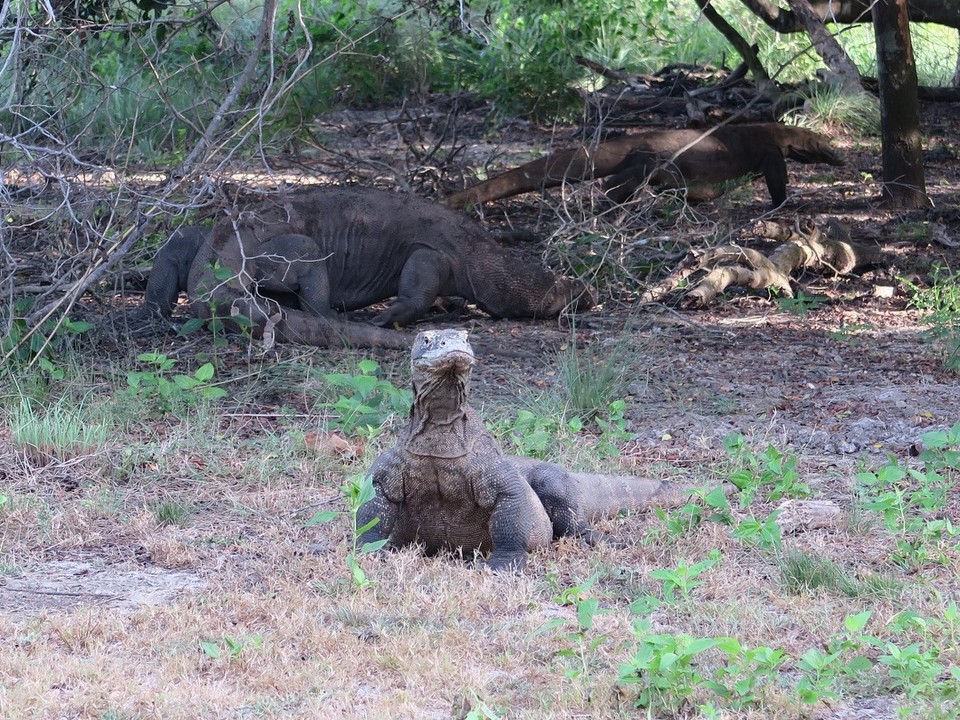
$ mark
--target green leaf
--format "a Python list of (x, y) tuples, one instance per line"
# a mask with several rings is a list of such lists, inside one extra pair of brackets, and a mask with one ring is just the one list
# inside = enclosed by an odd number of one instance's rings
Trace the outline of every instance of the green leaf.
[(659, 598), (649, 595), (645, 595), (638, 598), (631, 603), (629, 607), (629, 611), (634, 614), (643, 615), (649, 615), (663, 604)]
[(718, 644), (718, 638), (697, 638), (691, 642), (687, 650), (690, 655), (698, 654), (714, 647)]
[(363, 543), (360, 548), (360, 554), (368, 554), (377, 552), (383, 548), (389, 541), (389, 539), (383, 539), (378, 541)]
[(557, 617), (559, 618), (553, 618), (537, 628), (530, 633), (530, 637), (537, 636), (554, 630), (565, 625), (567, 621), (563, 618)]
[(873, 666), (873, 662), (866, 656), (861, 655), (855, 657), (846, 663), (845, 667), (849, 672), (861, 673), (869, 671)]
[(221, 651), (218, 645), (214, 642), (201, 640), (199, 643), (204, 654), (215, 660), (220, 659), (221, 655)]
[(71, 333), (78, 334), (88, 331), (94, 328), (95, 324), (85, 321), (73, 321), (67, 318), (64, 323), (65, 328)]
[(872, 614), (872, 610), (866, 610), (866, 611), (845, 617), (844, 624), (848, 632), (853, 633), (859, 633), (865, 628)]
[(361, 527), (357, 529), (356, 533), (359, 537), (375, 526), (380, 522), (380, 517), (375, 517)]
[(358, 367), (363, 375), (371, 375), (375, 373), (379, 367), (379, 363), (371, 359), (364, 359), (358, 362)]
[(184, 337), (201, 329), (206, 321), (202, 318), (194, 317), (186, 321), (180, 329), (177, 334), (180, 337)]
[(209, 382), (214, 377), (215, 369), (212, 363), (206, 363), (197, 369), (194, 375), (197, 380), (201, 382)]
[(200, 382), (194, 378), (186, 375), (177, 375), (173, 377), (173, 381), (181, 390), (191, 390), (200, 384)]
[(584, 629), (588, 629), (592, 628), (593, 616), (598, 613), (599, 605), (598, 599), (590, 598), (582, 601), (577, 605), (577, 614), (579, 626)]
[(324, 510), (316, 512), (305, 524), (305, 527), (311, 527), (316, 525), (330, 522), (336, 518), (339, 514), (338, 511)]

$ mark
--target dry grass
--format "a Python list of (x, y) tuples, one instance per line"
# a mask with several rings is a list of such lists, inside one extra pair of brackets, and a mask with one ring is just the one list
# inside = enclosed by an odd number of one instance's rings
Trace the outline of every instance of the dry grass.
[[(447, 718), (480, 717), (541, 718), (586, 717), (602, 719), (647, 716), (632, 707), (637, 688), (617, 685), (618, 667), (637, 651), (629, 605), (642, 595), (661, 597), (661, 586), (649, 572), (703, 559), (718, 548), (722, 558), (685, 601), (659, 606), (649, 617), (657, 633), (736, 637), (745, 647), (775, 646), (790, 655), (781, 684), (769, 687), (763, 707), (726, 712), (724, 718), (796, 719), (796, 658), (843, 632), (843, 617), (872, 608), (879, 628), (902, 609), (940, 617), (955, 589), (956, 562), (908, 571), (892, 569), (887, 559), (894, 540), (877, 524), (805, 533), (786, 541), (791, 547), (834, 560), (855, 573), (893, 573), (908, 589), (901, 601), (818, 590), (793, 594), (782, 584), (775, 556), (738, 542), (726, 526), (710, 522), (682, 537), (648, 541), (660, 523), (651, 513), (607, 520), (601, 527), (619, 541), (589, 549), (567, 539), (533, 556), (523, 576), (499, 576), (469, 567), (456, 557), (423, 558), (415, 549), (361, 559), (373, 585), (361, 590), (351, 584), (344, 558), (351, 548), (346, 517), (308, 530), (303, 524), (318, 509), (341, 508), (337, 490), (345, 477), (363, 471), (393, 436), (390, 431), (367, 447), (367, 457), (345, 464), (309, 453), (302, 435), (318, 428), (312, 395), (302, 387), (271, 391), (300, 414), (275, 413), (279, 400), (260, 402), (252, 385), (244, 385), (244, 405), (191, 409), (183, 419), (142, 417), (115, 431), (95, 463), (33, 464), (6, 429), (0, 430), (0, 464), (7, 469), (0, 490), (9, 500), (0, 509), (0, 566), (9, 580), (58, 567), (53, 561), (87, 563), (93, 572), (179, 571), (189, 587), (159, 603), (125, 602), (113, 585), (102, 593), (83, 584), (82, 573), (64, 582), (61, 594), (0, 588), (0, 635), (6, 639), (0, 657), (0, 718)], [(630, 412), (649, 420), (651, 402), (676, 409), (700, 406), (689, 385), (670, 400), (679, 365), (665, 357), (645, 373), (638, 353), (669, 352), (670, 343), (637, 335), (623, 356), (632, 358), (629, 377), (643, 379), (644, 398), (632, 398)], [(643, 453), (605, 462), (603, 469), (707, 478), (722, 476), (728, 463), (708, 438), (690, 436), (691, 460)], [(558, 599), (563, 590), (597, 577), (585, 594), (603, 609), (581, 642), (566, 635), (576, 628), (576, 609)], [(476, 387), (486, 409), (504, 409), (500, 374), (518, 376), (511, 360), (481, 364)], [(807, 470), (822, 477), (819, 494), (848, 493), (851, 468), (830, 472), (813, 460)], [(562, 455), (588, 467), (593, 437), (569, 435)], [(190, 508), (185, 522), (163, 525), (156, 510), (164, 502)], [(772, 425), (758, 424), (749, 441), (760, 449), (777, 435)], [(941, 663), (960, 662), (955, 645), (942, 647)], [(537, 632), (556, 618), (566, 621), (560, 629)], [(839, 704), (854, 711), (859, 701), (851, 696)], [(703, 703), (711, 698), (703, 687), (693, 698)], [(757, 516), (774, 509), (757, 501)], [(832, 717), (823, 705), (816, 717)]]

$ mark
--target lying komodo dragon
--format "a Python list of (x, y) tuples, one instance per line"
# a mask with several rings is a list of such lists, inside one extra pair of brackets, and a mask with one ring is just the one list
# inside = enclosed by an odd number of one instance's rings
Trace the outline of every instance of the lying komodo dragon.
[(468, 401), (468, 381), (475, 357), (464, 330), (421, 331), (414, 342), (411, 361), (414, 397), (410, 420), (395, 446), (378, 457), (371, 470), (375, 496), (359, 509), (357, 521), (361, 527), (379, 517), (379, 521), (360, 537), (363, 543), (387, 540), (395, 547), (420, 542), (429, 554), (444, 549), (489, 553), (488, 565), (495, 570), (523, 567), (527, 553), (561, 536), (579, 536), (592, 543), (597, 537), (588, 524), (602, 515), (655, 503), (677, 503), (688, 493), (681, 486), (645, 478), (569, 472), (559, 465), (527, 458), (505, 456)]
[(604, 191), (612, 201), (622, 203), (646, 183), (666, 188), (686, 188), (690, 200), (716, 198), (722, 191), (721, 183), (745, 176), (764, 175), (774, 208), (786, 201), (787, 178), (786, 158), (805, 163), (845, 164), (826, 136), (805, 129), (773, 123), (718, 126), (711, 131), (690, 129), (654, 130), (602, 142), (595, 146), (557, 151), (452, 195), (446, 199), (446, 205), (457, 209), (530, 191), (558, 186), (564, 183), (605, 178)]
[[(278, 338), (325, 346), (335, 339), (363, 346), (410, 346), (407, 336), (367, 325), (337, 320), (335, 310), (354, 310), (394, 297), (392, 304), (372, 320), (382, 327), (407, 324), (423, 316), (438, 297), (458, 296), (474, 302), (492, 316), (510, 318), (555, 317), (566, 308), (584, 311), (597, 303), (593, 289), (576, 279), (559, 278), (538, 263), (520, 260), (511, 250), (501, 247), (483, 227), (454, 211), (415, 196), (359, 187), (325, 187), (291, 191), (247, 208), (219, 221), (209, 233), (195, 227), (178, 231), (159, 252), (147, 288), (143, 312), (168, 314), (180, 289), (188, 290), (196, 314), (209, 318), (212, 306), (227, 315), (233, 308), (260, 325), (271, 325)], [(281, 308), (273, 301), (276, 294), (295, 295), (300, 309)], [(228, 279), (213, 267), (214, 260), (227, 270)]]

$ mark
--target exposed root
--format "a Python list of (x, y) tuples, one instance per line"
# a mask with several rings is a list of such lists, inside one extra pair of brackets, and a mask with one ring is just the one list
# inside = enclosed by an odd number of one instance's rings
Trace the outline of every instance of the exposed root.
[(755, 237), (782, 241), (769, 255), (733, 243), (701, 252), (692, 251), (681, 267), (647, 293), (643, 299), (650, 301), (662, 300), (665, 296), (676, 291), (682, 283), (693, 278), (679, 303), (687, 308), (708, 306), (731, 285), (756, 290), (771, 289), (786, 297), (793, 297), (792, 274), (801, 271), (812, 271), (827, 275), (841, 275), (877, 262), (881, 256), (877, 247), (860, 245), (851, 241), (849, 231), (837, 221), (831, 220), (823, 231), (810, 221), (794, 226), (768, 221), (757, 222), (752, 231)]

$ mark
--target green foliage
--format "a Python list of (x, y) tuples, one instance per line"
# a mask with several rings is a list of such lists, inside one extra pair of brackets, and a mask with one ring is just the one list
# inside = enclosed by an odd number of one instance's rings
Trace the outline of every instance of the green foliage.
[(960, 422), (947, 431), (935, 431), (924, 434), (923, 441), (925, 448), (920, 457), (925, 466), (921, 469), (902, 465), (892, 456), (886, 464), (875, 470), (858, 473), (856, 477), (861, 497), (860, 507), (881, 514), (886, 529), (894, 534), (897, 545), (891, 559), (905, 567), (922, 567), (932, 563), (948, 565), (960, 554), (960, 529), (946, 513), (949, 503), (949, 493), (955, 487), (960, 460)]
[(62, 380), (66, 376), (62, 366), (62, 359), (79, 336), (94, 328), (93, 324), (85, 321), (75, 321), (65, 316), (58, 320), (49, 319), (31, 333), (26, 318), (34, 303), (34, 298), (20, 298), (5, 308), (0, 307), (0, 347), (0, 377), (8, 376), (14, 370), (19, 371), (34, 362), (47, 378), (53, 380)]
[(597, 663), (597, 650), (607, 639), (607, 635), (592, 633), (594, 617), (609, 611), (600, 608), (598, 599), (589, 596), (589, 590), (599, 577), (595, 574), (580, 584), (564, 589), (554, 600), (561, 605), (574, 607), (576, 611), (576, 619), (572, 621), (562, 617), (553, 618), (532, 633), (537, 635), (549, 632), (557, 632), (567, 644), (557, 654), (560, 658), (573, 659), (572, 663), (564, 673), (567, 679), (586, 679), (590, 674), (592, 669)]
[(164, 527), (168, 526), (185, 527), (189, 522), (192, 513), (189, 506), (181, 502), (171, 500), (167, 500), (158, 504), (154, 510), (154, 516), (157, 524)]
[(662, 581), (663, 587), (663, 599), (670, 603), (677, 602), (676, 594), (678, 590), (684, 601), (689, 601), (691, 591), (704, 583), (696, 578), (719, 563), (722, 559), (719, 550), (713, 548), (706, 559), (690, 565), (685, 559), (680, 560), (676, 567), (656, 570), (650, 573), (651, 578)]
[[(357, 516), (360, 508), (376, 496), (371, 475), (356, 475), (349, 478), (341, 488), (341, 495), (347, 507), (347, 513), (351, 522), (351, 535), (352, 545), (346, 557), (346, 562), (353, 583), (359, 590), (372, 585), (360, 563), (360, 556), (380, 551), (387, 543), (388, 539), (360, 544), (360, 537), (379, 523), (379, 518), (374, 518), (362, 526), (357, 526)], [(305, 523), (307, 527), (322, 523), (330, 523), (341, 513), (334, 511), (319, 511)]]
[(21, 397), (19, 404), (12, 409), (9, 416), (9, 425), (14, 441), (37, 460), (65, 460), (97, 452), (105, 443), (111, 428), (106, 422), (93, 418), (85, 405), (65, 396), (52, 404), (38, 403), (26, 397)]
[[(554, 415), (534, 413), (530, 410), (520, 410), (513, 421), (505, 420), (487, 424), (490, 431), (502, 441), (506, 440), (512, 444), (516, 454), (543, 459), (559, 454), (559, 442), (567, 433), (575, 435), (588, 430), (581, 416), (576, 415), (565, 420)], [(594, 420), (599, 431), (594, 448), (595, 453), (600, 459), (619, 456), (619, 445), (630, 436), (624, 414), (626, 403), (620, 399), (610, 403), (606, 414), (595, 416)]]
[[(561, 380), (565, 391), (568, 407), (585, 421), (591, 421), (599, 414), (608, 409), (623, 393), (628, 366), (623, 362), (622, 347), (618, 347), (605, 359), (600, 359), (594, 356), (587, 357), (584, 351), (579, 350), (575, 335), (564, 352), (559, 358)], [(626, 405), (619, 401), (622, 407)]]
[(930, 342), (937, 343), (942, 349), (944, 356), (944, 365), (952, 372), (960, 372), (960, 272), (952, 271), (938, 263), (931, 269), (931, 284), (926, 288), (909, 281), (903, 281), (912, 294), (909, 305), (925, 313), (923, 321), (931, 327), (923, 334)]
[(776, 300), (778, 307), (781, 312), (786, 312), (800, 317), (804, 317), (811, 311), (818, 309), (827, 300), (822, 296), (810, 296), (799, 290), (794, 297), (777, 297)]
[(709, 491), (705, 488), (694, 490), (688, 502), (674, 511), (668, 512), (660, 508), (654, 508), (655, 515), (662, 521), (662, 528), (656, 528), (645, 534), (644, 544), (660, 544), (667, 541), (675, 541), (689, 534), (706, 522), (716, 522), (730, 526), (733, 522), (730, 512), (730, 505), (722, 487), (718, 486)]
[(578, 418), (572, 423), (563, 424), (556, 418), (539, 415), (527, 410), (520, 410), (513, 422), (503, 421), (493, 424), (491, 428), (495, 435), (510, 440), (517, 454), (543, 459), (556, 453), (558, 437), (562, 431), (577, 432), (583, 427)]
[(195, 405), (203, 400), (213, 400), (225, 397), (227, 393), (224, 389), (211, 383), (215, 374), (214, 366), (210, 363), (203, 364), (192, 374), (172, 373), (177, 361), (163, 354), (155, 353), (144, 353), (138, 356), (138, 360), (152, 367), (148, 370), (128, 372), (126, 376), (127, 387), (121, 394), (129, 398), (145, 401), (154, 409), (164, 413)]
[(218, 660), (225, 656), (232, 661), (251, 651), (259, 651), (263, 645), (263, 636), (255, 635), (249, 638), (241, 639), (225, 636), (217, 640), (200, 640), (199, 645), (201, 650), (206, 657), (212, 660)]
[(777, 510), (768, 515), (763, 521), (752, 516), (744, 519), (739, 522), (732, 532), (732, 536), (749, 544), (768, 551), (779, 551), (781, 547), (781, 532), (776, 520), (781, 511)]
[(880, 132), (880, 106), (877, 97), (866, 93), (850, 94), (839, 87), (823, 83), (810, 84), (802, 94), (807, 98), (801, 109), (789, 112), (784, 117), (789, 121), (793, 121), (801, 125), (812, 125), (814, 129), (829, 131), (839, 130), (858, 136), (878, 136)]
[(777, 563), (779, 568), (781, 581), (786, 589), (793, 594), (822, 590), (837, 595), (844, 595), (850, 597), (861, 597), (870, 596), (895, 600), (904, 594), (902, 584), (894, 578), (884, 575), (869, 575), (863, 578), (858, 578), (845, 568), (826, 557), (811, 555), (798, 550), (791, 550), (778, 557)]
[(632, 656), (618, 667), (619, 683), (626, 685), (637, 685), (640, 689), (635, 705), (655, 712), (678, 713), (706, 680), (704, 666), (696, 660), (698, 656), (716, 647), (725, 638), (697, 638), (685, 633), (673, 635), (652, 633), (652, 623), (645, 618), (634, 622), (632, 632), (639, 646)]
[(408, 415), (413, 399), (412, 391), (397, 388), (391, 381), (382, 378), (379, 365), (375, 360), (365, 359), (358, 363), (359, 374), (335, 373), (324, 374), (324, 379), (335, 388), (345, 390), (335, 402), (324, 402), (319, 405), (335, 415), (327, 425), (348, 435), (359, 434), (370, 438), (379, 435), (390, 418), (395, 414)]
[[(868, 610), (844, 617), (843, 630), (830, 636), (823, 646), (810, 648), (793, 659), (782, 649), (763, 646), (750, 648), (731, 637), (697, 637), (687, 634), (656, 634), (649, 619), (635, 620), (632, 630), (637, 646), (628, 660), (619, 666), (619, 683), (640, 688), (635, 704), (658, 716), (677, 717), (697, 699), (710, 695), (710, 700), (699, 707), (710, 717), (721, 717), (720, 710), (740, 711), (763, 708), (770, 688), (784, 684), (783, 667), (793, 667), (797, 676), (794, 687), (796, 701), (802, 705), (814, 705), (858, 689), (882, 687), (902, 693), (906, 701), (900, 711), (901, 717), (918, 717), (917, 711), (936, 707), (942, 712), (957, 708), (960, 697), (960, 670), (955, 664), (945, 668), (940, 657), (941, 635), (956, 619), (956, 606), (952, 604), (943, 618), (926, 618), (903, 612), (876, 635), (865, 632), (873, 613)], [(921, 638), (905, 644), (898, 637), (918, 629), (922, 631)]]
[(574, 62), (577, 55), (593, 55), (592, 47), (598, 38), (614, 36), (626, 45), (634, 40), (638, 29), (635, 13), (628, 4), (618, 0), (611, 5), (600, 0), (582, 0), (574, 4), (556, 3), (549, 0), (503, 0), (490, 5), (480, 39), (474, 35), (451, 35), (446, 43), (450, 54), (456, 58), (456, 84), (490, 98), (500, 112), (509, 115), (522, 114), (543, 118), (569, 115), (579, 108), (580, 103), (574, 87), (590, 77), (587, 71)]
[(724, 437), (723, 444), (737, 469), (730, 474), (729, 480), (740, 489), (740, 507), (747, 507), (760, 491), (763, 498), (771, 502), (786, 498), (807, 498), (811, 493), (809, 486), (799, 480), (796, 457), (783, 454), (771, 445), (762, 453), (756, 454), (748, 448), (744, 437), (739, 434), (732, 434)]

